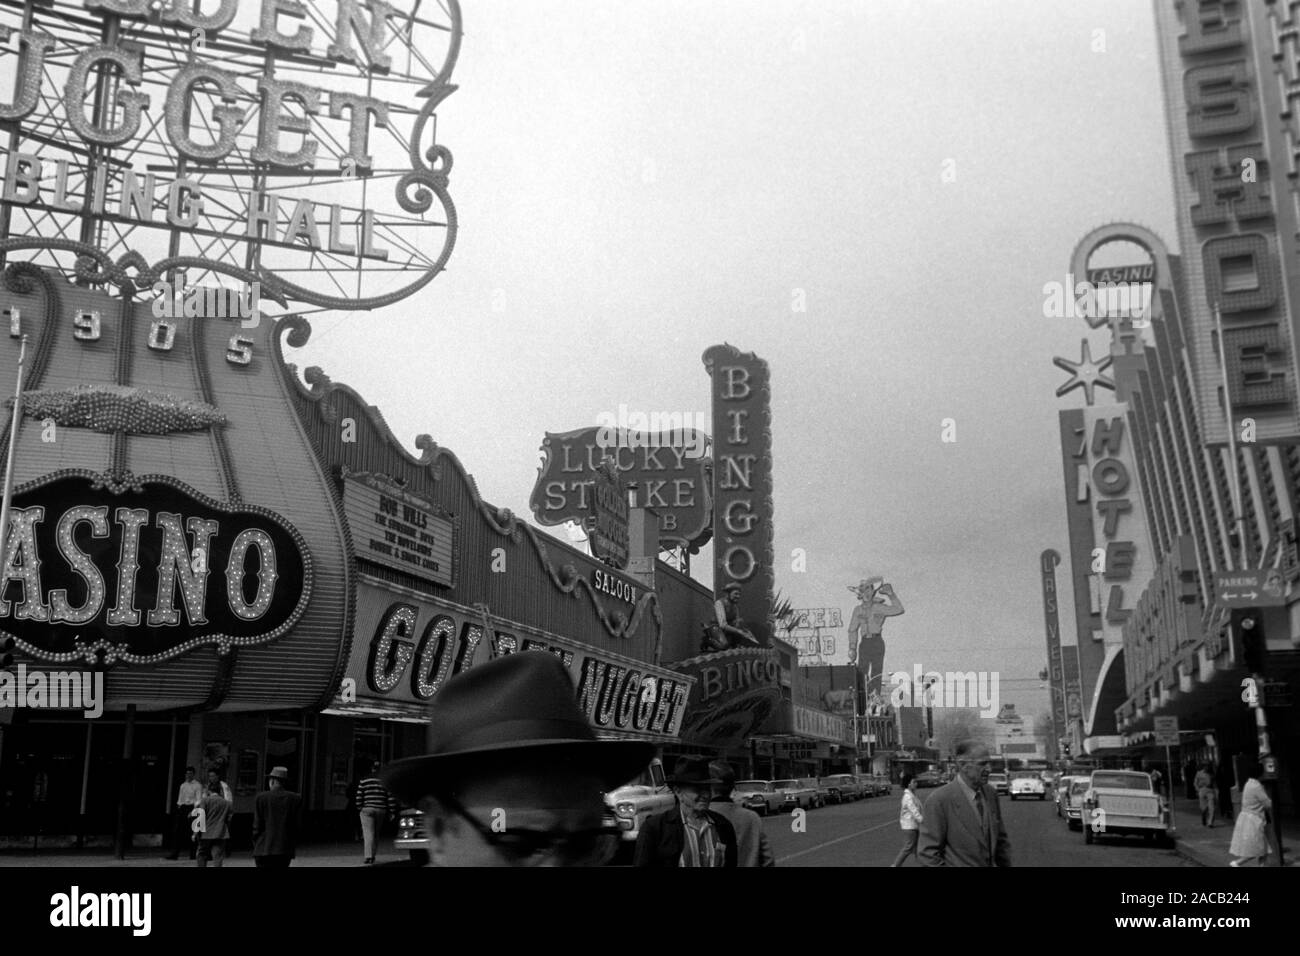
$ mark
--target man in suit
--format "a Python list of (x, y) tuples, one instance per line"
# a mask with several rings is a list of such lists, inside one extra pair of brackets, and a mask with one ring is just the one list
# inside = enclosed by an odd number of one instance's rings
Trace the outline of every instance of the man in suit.
[(737, 867), (738, 849), (735, 829), (725, 816), (707, 808), (715, 785), (723, 782), (711, 776), (708, 757), (688, 756), (677, 760), (670, 783), (678, 802), (673, 809), (647, 818), (640, 830), (635, 848), (634, 865), (644, 867)]
[(925, 802), (917, 855), (926, 866), (1011, 866), (1009, 843), (1002, 819), (996, 791), (987, 783), (990, 763), (988, 747), (975, 741), (966, 741), (958, 745), (956, 753), (958, 772), (955, 779), (938, 790)]
[(300, 795), (287, 789), (286, 784), (290, 776), (287, 767), (277, 766), (268, 774), (268, 790), (258, 795), (255, 801), (253, 833), (253, 854), (256, 867), (279, 868), (288, 867), (296, 854), (296, 846), (301, 825), (302, 799)]
[(762, 822), (758, 814), (734, 802), (732, 798), (736, 777), (735, 769), (725, 760), (715, 760), (709, 764), (709, 770), (712, 778), (721, 782), (713, 785), (712, 799), (709, 806), (711, 812), (721, 814), (732, 824), (736, 832), (737, 844), (737, 865), (741, 867), (775, 867), (775, 857), (762, 827)]

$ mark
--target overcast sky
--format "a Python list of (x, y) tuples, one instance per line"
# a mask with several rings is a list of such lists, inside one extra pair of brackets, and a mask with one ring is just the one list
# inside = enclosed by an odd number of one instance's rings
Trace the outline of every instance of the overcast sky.
[[(439, 108), (438, 135), (456, 157), (450, 185), (461, 228), (447, 271), (413, 299), (381, 312), (315, 315), (310, 346), (290, 356), (358, 389), (409, 446), (421, 431), (458, 453), (489, 501), (526, 515), (543, 433), (583, 427), (619, 407), (707, 414), (709, 390), (701, 353), (724, 340), (767, 359), (772, 369), (777, 586), (800, 607), (853, 606), (848, 587), (869, 574), (887, 575), (908, 610), (886, 626), (886, 669), (984, 670), (1030, 679), (1047, 663), (1037, 557), (1046, 546), (1068, 553), (1056, 409), (1082, 403), (1081, 392), (1057, 400), (1055, 354), (1076, 360), (1086, 333), (1101, 356), (1107, 343), (1080, 319), (1043, 318), (1043, 283), (1063, 280), (1076, 242), (1097, 225), (1123, 219), (1150, 225), (1176, 251), (1167, 141), (1151, 5), (1139, 0), (977, 0), (882, 2), (485, 0), (465, 3), (465, 42), (453, 79), (460, 89)], [(1047, 694), (1028, 684), (1003, 684), (1002, 701), (1030, 714), (1047, 709)], [(1060, 609), (1065, 641), (1075, 641), (1069, 598)], [(956, 420), (956, 443), (941, 442), (942, 419)], [(794, 548), (807, 550), (806, 573), (790, 570)]]

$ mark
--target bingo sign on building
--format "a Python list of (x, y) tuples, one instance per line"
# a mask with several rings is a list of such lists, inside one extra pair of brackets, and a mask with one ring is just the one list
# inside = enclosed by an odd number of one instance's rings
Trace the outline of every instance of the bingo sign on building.
[(442, 269), (454, 243), (456, 215), (447, 190), (452, 154), (434, 141), (434, 109), (456, 88), (448, 82), (460, 46), (458, 3), (267, 0), (86, 0), (79, 2), (26, 1), (0, 5), (0, 75), (14, 78), (0, 97), (0, 120), (5, 121), (3, 203), (0, 207), (0, 254), (73, 273), (78, 256), (82, 281), (176, 302), (196, 284), (255, 291), (260, 301), (354, 310), (377, 308), (400, 300), (425, 285)]
[(764, 644), (771, 639), (774, 579), (770, 372), (766, 362), (751, 353), (745, 354), (729, 345), (710, 347), (703, 359), (711, 376), (714, 437), (714, 582), (718, 591), (733, 583), (741, 585), (740, 615)]

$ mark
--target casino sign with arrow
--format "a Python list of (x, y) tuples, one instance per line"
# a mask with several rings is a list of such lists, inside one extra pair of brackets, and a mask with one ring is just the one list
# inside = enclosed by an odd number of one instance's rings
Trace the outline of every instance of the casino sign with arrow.
[(1285, 584), (1281, 572), (1273, 569), (1247, 569), (1220, 573), (1214, 575), (1214, 595), (1220, 606), (1227, 608), (1238, 608), (1280, 606), (1285, 603)]

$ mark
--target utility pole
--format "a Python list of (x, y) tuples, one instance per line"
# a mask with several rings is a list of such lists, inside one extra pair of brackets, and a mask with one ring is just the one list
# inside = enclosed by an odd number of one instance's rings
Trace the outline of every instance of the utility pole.
[(25, 358), (28, 337), (24, 333), (21, 338), (16, 381), (13, 413), (7, 455), (2, 501), (0, 505), (0, 560), (3, 560), (7, 543), (12, 494), (15, 451), (18, 440), (18, 432), (22, 416), (22, 388)]

